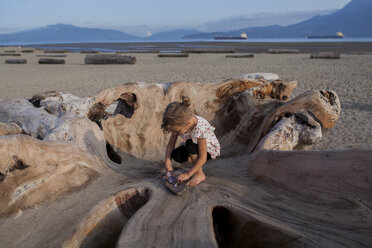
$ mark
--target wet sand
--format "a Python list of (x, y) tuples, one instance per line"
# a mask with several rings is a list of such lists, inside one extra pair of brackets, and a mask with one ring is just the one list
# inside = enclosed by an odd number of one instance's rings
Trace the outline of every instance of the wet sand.
[[(84, 65), (84, 59), (85, 55), (77, 53), (66, 53), (66, 65), (39, 65), (37, 55), (45, 54), (42, 50), (34, 53), (22, 53), (20, 57), (0, 57), (0, 99), (19, 97), (30, 98), (34, 94), (50, 90), (63, 90), (79, 96), (94, 95), (101, 90), (130, 82), (137, 82), (164, 83), (181, 80), (208, 83), (218, 82), (248, 73), (261, 72), (269, 72), (278, 74), (281, 79), (290, 81), (297, 80), (299, 84), (293, 94), (293, 98), (308, 90), (316, 90), (320, 89), (333, 90), (340, 96), (342, 107), (341, 117), (335, 128), (329, 131), (313, 149), (327, 149), (357, 147), (372, 147), (372, 55), (364, 54), (342, 54), (340, 60), (318, 60), (310, 59), (309, 54), (277, 54), (255, 53), (255, 58), (225, 58), (225, 54), (192, 54), (187, 58), (158, 58), (156, 54), (129, 54), (137, 57), (137, 63), (133, 65)], [(5, 59), (27, 59), (28, 64), (4, 64)], [(0, 54), (7, 50), (22, 50), (18, 48), (0, 48)]]

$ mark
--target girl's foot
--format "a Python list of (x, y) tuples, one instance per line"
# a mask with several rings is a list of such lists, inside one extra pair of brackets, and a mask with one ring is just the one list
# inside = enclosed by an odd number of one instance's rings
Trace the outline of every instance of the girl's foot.
[(202, 171), (200, 172), (195, 173), (193, 177), (188, 181), (187, 185), (190, 186), (195, 186), (199, 184), (204, 181), (206, 177), (204, 173)]

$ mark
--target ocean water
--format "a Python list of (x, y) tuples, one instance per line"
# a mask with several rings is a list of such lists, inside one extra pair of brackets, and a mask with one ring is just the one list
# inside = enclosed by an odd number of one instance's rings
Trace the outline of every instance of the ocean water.
[(78, 52), (84, 50), (93, 50), (102, 52), (131, 51), (143, 51), (158, 50), (165, 51), (169, 50), (176, 51), (185, 48), (218, 48), (227, 47), (224, 43), (234, 44), (238, 46), (253, 43), (262, 43), (262, 47), (267, 43), (304, 43), (302, 44), (311, 43), (340, 43), (361, 42), (365, 42), (372, 43), (372, 37), (367, 37), (365, 38), (354, 38), (332, 39), (316, 39), (296, 38), (286, 39), (282, 38), (274, 39), (258, 39), (234, 40), (215, 40), (211, 39), (175, 40), (145, 40), (101, 41), (57, 42), (30, 42), (8, 43), (0, 43), (0, 46), (12, 46), (33, 47), (43, 49), (65, 49), (74, 52)]

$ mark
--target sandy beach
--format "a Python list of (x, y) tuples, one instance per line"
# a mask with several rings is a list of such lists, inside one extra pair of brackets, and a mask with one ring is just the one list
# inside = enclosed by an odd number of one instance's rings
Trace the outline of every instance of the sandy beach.
[[(370, 147), (372, 143), (372, 131), (371, 127), (372, 119), (372, 55), (364, 54), (342, 54), (339, 60), (319, 60), (310, 59), (308, 54), (269, 54), (261, 53), (255, 54), (254, 58), (225, 58), (225, 54), (192, 54), (187, 58), (158, 58), (156, 54), (128, 54), (136, 57), (137, 61), (136, 65), (84, 65), (84, 59), (85, 55), (77, 53), (66, 53), (66, 65), (39, 65), (37, 55), (45, 54), (42, 50), (34, 53), (22, 53), (20, 57), (1, 57), (0, 66), (0, 99), (21, 97), (22, 98), (31, 98), (34, 94), (51, 90), (66, 91), (79, 96), (87, 96), (94, 95), (104, 89), (114, 87), (129, 82), (166, 83), (176, 81), (190, 81), (206, 83), (219, 82), (239, 76), (243, 74), (259, 72), (268, 72), (278, 74), (281, 79), (287, 81), (298, 80), (298, 85), (293, 94), (293, 98), (308, 90), (326, 89), (335, 91), (340, 96), (342, 108), (341, 116), (335, 128), (331, 129), (314, 148), (319, 150), (341, 148), (355, 148)], [(28, 63), (20, 65), (5, 64), (5, 59), (13, 59), (18, 58), (26, 59)], [(18, 50), (7, 48), (1, 48), (1, 54), (6, 50)]]

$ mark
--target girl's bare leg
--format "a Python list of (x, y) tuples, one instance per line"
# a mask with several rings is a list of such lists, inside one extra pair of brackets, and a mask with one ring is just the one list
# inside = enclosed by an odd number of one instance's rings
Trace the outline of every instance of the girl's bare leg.
[[(195, 186), (199, 184), (203, 181), (204, 181), (206, 177), (202, 170), (202, 168), (200, 168), (193, 176), (188, 182), (187, 185), (191, 186)], [(191, 154), (191, 158), (192, 162), (196, 161), (198, 157), (199, 156), (195, 154)]]

